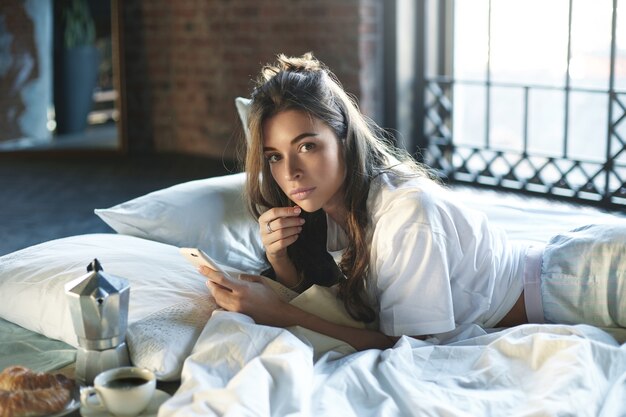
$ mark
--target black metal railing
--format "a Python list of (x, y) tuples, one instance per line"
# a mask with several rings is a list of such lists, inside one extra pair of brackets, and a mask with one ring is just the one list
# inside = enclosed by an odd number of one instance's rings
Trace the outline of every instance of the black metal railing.
[[(495, 149), (488, 140), (479, 146), (454, 143), (453, 129), (453, 86), (464, 82), (440, 77), (426, 80), (426, 96), (424, 129), (428, 145), (423, 154), (425, 162), (450, 181), (466, 182), (556, 196), (597, 203), (609, 207), (626, 207), (626, 138), (619, 130), (626, 132), (626, 92), (609, 91), (609, 118), (605, 161), (573, 159), (567, 155), (567, 145), (563, 146), (562, 155), (550, 156), (530, 151), (527, 143), (529, 94), (534, 89), (554, 89), (550, 87), (488, 83), (492, 87), (508, 87), (523, 89), (523, 142), (521, 151)], [(567, 135), (561, 141), (567, 142)]]

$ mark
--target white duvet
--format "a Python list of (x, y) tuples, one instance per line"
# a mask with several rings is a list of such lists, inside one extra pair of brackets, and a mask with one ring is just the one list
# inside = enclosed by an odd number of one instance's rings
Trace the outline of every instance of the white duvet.
[(314, 351), (305, 338), (299, 338), (287, 330), (258, 325), (245, 315), (216, 311), (205, 327), (191, 355), (184, 363), (181, 388), (160, 408), (159, 417), (224, 415), (241, 416), (518, 416), (626, 416), (626, 344), (621, 345), (605, 332), (589, 326), (527, 325), (439, 345), (402, 337), (393, 349), (367, 351), (349, 354), (330, 351), (316, 361)]

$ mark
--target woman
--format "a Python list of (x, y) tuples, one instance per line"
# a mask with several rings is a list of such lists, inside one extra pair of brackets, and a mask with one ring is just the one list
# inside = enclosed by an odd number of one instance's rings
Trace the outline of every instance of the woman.
[[(622, 276), (626, 268), (610, 269), (595, 288), (588, 283), (600, 277), (562, 280), (563, 264), (555, 254), (565, 254), (570, 247), (585, 243), (585, 232), (597, 236), (599, 231), (584, 229), (573, 239), (566, 235), (554, 239), (546, 250), (508, 242), (502, 232), (489, 226), (484, 215), (459, 206), (409, 155), (394, 148), (377, 126), (362, 115), (330, 71), (309, 54), (297, 58), (279, 57), (276, 65), (264, 67), (252, 98), (248, 125), (250, 133), (246, 159), (247, 193), (251, 209), (257, 219), (273, 277), (288, 287), (301, 290), (315, 283), (327, 285), (339, 282), (339, 296), (352, 317), (368, 322), (379, 320), (378, 330), (359, 329), (336, 325), (283, 302), (256, 276), (244, 275), (241, 282), (233, 283), (208, 268), (201, 269), (218, 305), (228, 310), (248, 314), (258, 323), (282, 327), (299, 325), (344, 341), (358, 349), (391, 347), (401, 335), (421, 337), (452, 331), (460, 324), (475, 323), (486, 327), (509, 326), (530, 322), (585, 323), (608, 327), (626, 327), (626, 284)], [(624, 266), (625, 229), (606, 236), (614, 260)], [(592, 296), (592, 308), (577, 308), (577, 301)], [(561, 291), (565, 284), (576, 291)], [(339, 269), (332, 260), (331, 254), (338, 260)], [(545, 269), (540, 284), (541, 264)]]

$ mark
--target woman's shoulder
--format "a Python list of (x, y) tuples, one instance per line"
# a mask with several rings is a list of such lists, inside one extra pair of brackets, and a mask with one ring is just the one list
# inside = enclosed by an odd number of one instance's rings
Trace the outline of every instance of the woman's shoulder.
[(368, 207), (371, 213), (378, 213), (379, 215), (393, 213), (399, 211), (414, 213), (428, 211), (438, 205), (446, 192), (445, 188), (429, 178), (418, 174), (404, 172), (386, 171), (380, 173), (371, 183), (368, 199)]
[(385, 202), (389, 203), (398, 199), (409, 198), (432, 199), (443, 198), (447, 192), (445, 188), (435, 181), (421, 174), (404, 171), (383, 171), (374, 178), (371, 183), (369, 197), (372, 202), (377, 201), (381, 203)]
[(408, 175), (403, 172), (386, 172), (380, 174), (372, 183), (368, 200), (368, 209), (370, 210), (372, 223), (376, 224), (387, 219), (393, 219), (392, 223), (417, 223), (428, 224), (438, 229), (444, 224), (454, 224), (460, 222), (475, 222), (475, 217), (480, 215), (459, 202), (446, 187), (424, 175)]

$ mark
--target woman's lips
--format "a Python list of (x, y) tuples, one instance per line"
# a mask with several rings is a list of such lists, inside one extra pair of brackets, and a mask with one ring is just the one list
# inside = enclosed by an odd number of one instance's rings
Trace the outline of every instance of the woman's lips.
[(303, 200), (305, 199), (314, 191), (315, 187), (312, 187), (308, 188), (299, 188), (295, 189), (290, 192), (291, 197), (296, 200)]

